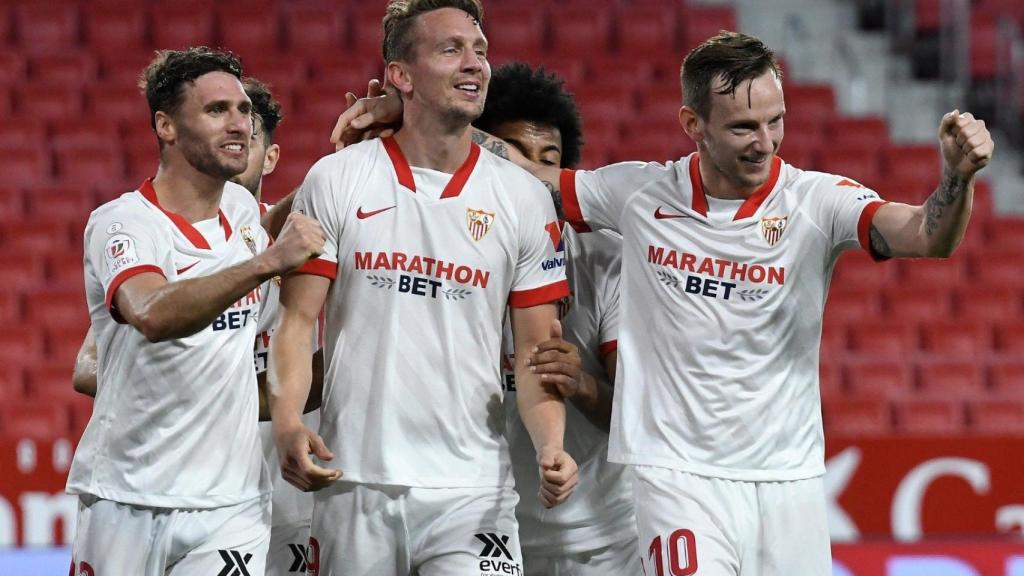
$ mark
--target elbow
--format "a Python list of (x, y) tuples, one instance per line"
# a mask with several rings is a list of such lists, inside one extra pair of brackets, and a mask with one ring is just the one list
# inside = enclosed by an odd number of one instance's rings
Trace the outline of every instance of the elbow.
[(141, 332), (148, 342), (153, 343), (157, 343), (167, 341), (176, 337), (171, 328), (170, 323), (159, 318), (154, 314), (147, 312), (143, 312), (133, 319), (132, 324)]

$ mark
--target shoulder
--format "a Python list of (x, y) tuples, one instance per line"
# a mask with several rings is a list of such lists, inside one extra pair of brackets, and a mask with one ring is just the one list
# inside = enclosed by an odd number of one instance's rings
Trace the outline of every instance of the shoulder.
[(546, 201), (551, 203), (551, 193), (545, 185), (528, 171), (507, 160), (499, 157), (481, 147), (481, 153), (478, 162), (478, 168), (500, 187), (510, 190), (510, 196), (520, 204), (533, 204), (539, 201)]
[(802, 170), (786, 165), (786, 171), (782, 174), (786, 179), (786, 186), (798, 192), (807, 194), (812, 198), (822, 199), (839, 196), (853, 196), (865, 200), (879, 198), (878, 194), (873, 190), (853, 179), (845, 176), (822, 172)]
[(376, 165), (386, 153), (380, 139), (363, 141), (322, 157), (314, 163), (308, 172), (303, 185), (311, 184), (321, 186), (336, 182), (341, 182)]
[(138, 191), (126, 193), (97, 207), (90, 215), (89, 221), (90, 225), (94, 224), (105, 223), (111, 226), (117, 225), (122, 226), (129, 224), (134, 227), (157, 225), (160, 221), (157, 213), (149, 203), (148, 204)]

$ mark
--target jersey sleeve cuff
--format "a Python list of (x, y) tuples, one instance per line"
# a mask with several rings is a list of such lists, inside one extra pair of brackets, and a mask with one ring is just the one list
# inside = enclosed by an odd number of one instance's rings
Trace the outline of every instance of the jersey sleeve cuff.
[(599, 355), (602, 359), (606, 357), (613, 352), (617, 350), (617, 340), (612, 340), (607, 342), (601, 343), (599, 346)]
[(130, 278), (143, 273), (155, 273), (160, 275), (166, 279), (166, 275), (162, 269), (155, 265), (140, 265), (121, 271), (110, 283), (107, 289), (105, 297), (105, 306), (110, 312), (113, 319), (117, 322), (123, 324), (126, 322), (117, 310), (113, 302), (114, 297), (119, 287)]
[(557, 301), (568, 296), (569, 292), (568, 282), (565, 279), (560, 281), (547, 285), (532, 289), (520, 291), (512, 291), (509, 296), (509, 306), (516, 308), (526, 308)]
[(591, 232), (590, 227), (585, 223), (579, 203), (576, 188), (576, 171), (571, 169), (563, 169), (560, 174), (560, 193), (564, 217), (577, 232)]
[(294, 273), (315, 275), (327, 278), (331, 280), (336, 279), (338, 267), (338, 263), (321, 258), (307, 260), (307, 262), (295, 270)]
[(878, 209), (888, 203), (884, 201), (875, 201), (868, 204), (862, 211), (858, 223), (858, 236), (861, 247), (876, 261), (883, 261), (890, 258), (884, 257), (878, 255), (871, 249), (870, 238), (870, 229), (873, 218)]

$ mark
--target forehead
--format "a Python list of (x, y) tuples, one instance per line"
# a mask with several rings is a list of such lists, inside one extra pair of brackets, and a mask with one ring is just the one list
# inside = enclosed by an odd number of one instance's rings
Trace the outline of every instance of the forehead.
[(505, 139), (511, 139), (523, 143), (534, 143), (541, 146), (554, 146), (561, 149), (562, 139), (560, 129), (556, 126), (525, 120), (515, 120), (502, 123), (493, 130), (495, 136)]
[(220, 100), (229, 100), (233, 101), (248, 100), (240, 81), (234, 75), (224, 72), (217, 71), (204, 74), (195, 79), (193, 83), (186, 84), (186, 93), (189, 97), (202, 103)]
[(720, 115), (727, 118), (769, 115), (776, 115), (782, 112), (784, 108), (784, 97), (781, 82), (773, 72), (769, 71), (752, 80), (741, 82), (733, 93), (719, 94), (723, 89), (727, 88), (727, 84), (721, 76), (715, 79), (712, 87), (711, 100), (711, 115)]
[(473, 41), (485, 39), (478, 22), (467, 12), (452, 7), (445, 7), (418, 15), (415, 30), (417, 40), (425, 43), (432, 44), (454, 36), (461, 36)]

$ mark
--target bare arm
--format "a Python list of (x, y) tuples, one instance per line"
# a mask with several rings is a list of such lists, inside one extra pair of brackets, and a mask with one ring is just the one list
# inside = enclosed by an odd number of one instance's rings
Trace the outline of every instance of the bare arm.
[(288, 214), (291, 213), (294, 199), (298, 189), (295, 189), (285, 197), (273, 205), (261, 218), (261, 225), (271, 238), (276, 238), (282, 230), (287, 219)]
[(938, 187), (921, 206), (892, 203), (882, 206), (874, 215), (869, 232), (872, 252), (881, 257), (949, 257), (962, 240), (970, 217), (973, 198), (975, 174), (987, 165), (992, 155), (994, 144), (985, 124), (968, 113), (962, 114), (955, 111), (944, 116), (939, 129), (939, 137), (944, 163), (941, 181)]
[(308, 454), (312, 453), (322, 460), (330, 460), (334, 457), (318, 435), (304, 426), (301, 415), (310, 393), (310, 384), (313, 376), (312, 345), (309, 335), (316, 326), (318, 316), (330, 285), (330, 279), (314, 275), (296, 274), (283, 278), (280, 298), (281, 320), (271, 340), (268, 394), (274, 437), (281, 460), (282, 476), (298, 488), (307, 491), (318, 490), (331, 484), (341, 477), (341, 471), (321, 467), (313, 463)]
[(95, 336), (92, 326), (90, 326), (77, 356), (72, 378), (73, 387), (75, 391), (94, 398), (97, 390), (97, 350)]
[(512, 308), (511, 321), (515, 344), (517, 399), (519, 412), (536, 450), (541, 481), (540, 496), (546, 507), (556, 506), (568, 498), (577, 483), (577, 465), (564, 449), (565, 413), (564, 401), (556, 388), (541, 382), (539, 375), (530, 370), (527, 363), (535, 348), (543, 341), (548, 340), (557, 322), (557, 307), (551, 303), (527, 308)]
[(161, 274), (146, 272), (129, 278), (117, 290), (114, 300), (117, 310), (127, 322), (140, 331), (152, 343), (185, 337), (197, 333), (213, 322), (229, 306), (268, 279), (293, 269), (321, 252), (325, 237), (315, 220), (296, 214), (289, 217), (289, 222), (278, 241), (265, 251), (247, 261), (210, 275), (193, 279), (169, 282)]
[[(323, 374), (323, 349), (316, 351), (313, 356), (310, 389), (302, 413), (308, 413), (320, 409), (322, 398)], [(267, 371), (257, 374), (259, 397), (259, 421), (270, 421), (271, 417), (267, 389)]]
[[(559, 325), (556, 335), (553, 330), (552, 338), (543, 342), (533, 351), (528, 363), (531, 370), (540, 376), (542, 382), (546, 384), (554, 384), (563, 398), (571, 401), (595, 426), (607, 432), (610, 428), (613, 388), (607, 383), (582, 370), (580, 357), (576, 346), (562, 339), (561, 329)], [(604, 357), (605, 368), (609, 381), (614, 381), (617, 351), (613, 351)]]

